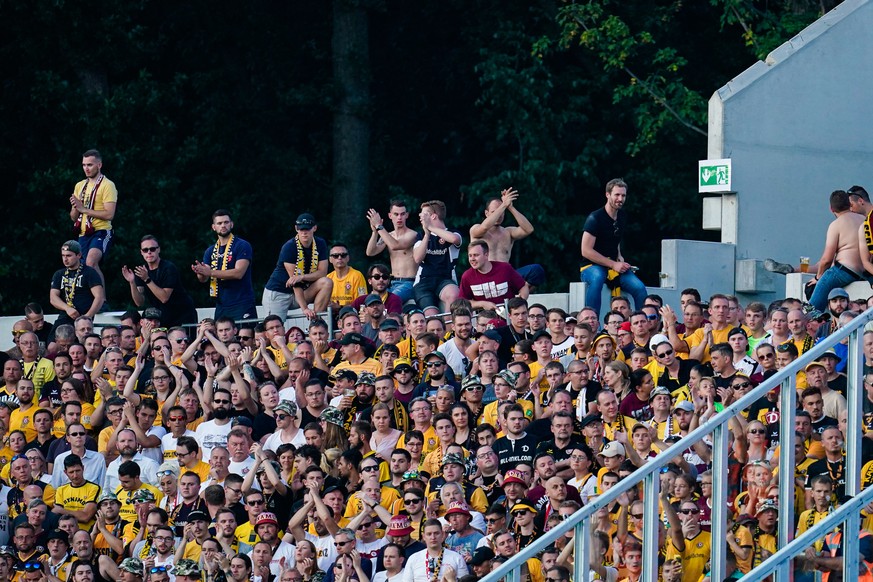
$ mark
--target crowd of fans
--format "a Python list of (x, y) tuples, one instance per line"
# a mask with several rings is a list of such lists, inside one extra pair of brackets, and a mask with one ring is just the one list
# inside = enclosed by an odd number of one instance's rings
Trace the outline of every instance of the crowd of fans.
[[(106, 214), (98, 153), (85, 152), (87, 180), (75, 190), (98, 200), (70, 202), (81, 236), (62, 245), (63, 268), (54, 276), (49, 302), (62, 313), (53, 325), (34, 302), (13, 329), (14, 347), (1, 355), (0, 424), (4, 437), (0, 460), (0, 509), (5, 513), (0, 580), (67, 581), (464, 582), (479, 579), (796, 358), (866, 308), (838, 287), (829, 292), (824, 313), (793, 299), (742, 306), (734, 296), (685, 290), (675, 310), (655, 295), (625, 298), (617, 288), (605, 314), (590, 306), (572, 313), (526, 300), (545, 274), (537, 264), (517, 272), (505, 263), (512, 243), (534, 230), (515, 207), (513, 189), (490, 203), (467, 248), (471, 267), (457, 282), (453, 269), (463, 238), (445, 225), (445, 206), (435, 200), (422, 204), (422, 234), (406, 228), (407, 205), (392, 202), (390, 233), (375, 210), (367, 214), (372, 233), (367, 255), (389, 250), (392, 267), (376, 262), (364, 274), (349, 265), (349, 247), (321, 240), (313, 215), (301, 214), (262, 297), (270, 315), (257, 321), (251, 278), (252, 248), (234, 235), (230, 214), (220, 209), (212, 218), (218, 240), (191, 269), (216, 300), (216, 316), (185, 327), (195, 316), (180, 270), (161, 258), (157, 236), (144, 235), (140, 247), (145, 264), (123, 270), (134, 303), (146, 310), (124, 312), (118, 325), (93, 325), (104, 300), (103, 273), (89, 265), (108, 251), (111, 236), (87, 231), (89, 208)], [(704, 439), (674, 458), (660, 473), (659, 580), (696, 582), (707, 577), (712, 543), (727, 543), (729, 579), (737, 579), (775, 551), (779, 503), (773, 468), (780, 449), (778, 393), (772, 392), (732, 419), (728, 475), (712, 475), (711, 444)], [(795, 505), (797, 533), (806, 531), (844, 501), (846, 406), (846, 346), (842, 344), (799, 372), (796, 432), (790, 436), (797, 456)], [(641, 576), (643, 499), (634, 488), (595, 515), (589, 579), (637, 581)], [(522, 581), (570, 582), (574, 560), (572, 531), (522, 567)], [(794, 562), (797, 580), (841, 576), (841, 533), (832, 531)], [(710, 539), (712, 482), (726, 477), (732, 516), (726, 541)], [(864, 335), (864, 431), (873, 427), (873, 336)], [(873, 512), (865, 512), (860, 561), (866, 577), (873, 562)], [(631, 266), (618, 254), (608, 268), (620, 284), (633, 286)], [(864, 485), (873, 481), (873, 441), (864, 438)], [(306, 329), (285, 326), (291, 308), (300, 308), (309, 320)], [(607, 214), (624, 204), (607, 185)], [(520, 226), (500, 227), (507, 212)], [(331, 304), (337, 320), (325, 322), (324, 311)]]

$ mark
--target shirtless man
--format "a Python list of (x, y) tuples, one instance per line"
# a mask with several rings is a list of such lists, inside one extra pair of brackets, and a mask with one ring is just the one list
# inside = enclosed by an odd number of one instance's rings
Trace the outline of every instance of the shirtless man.
[[(534, 232), (534, 228), (530, 221), (513, 205), (519, 196), (518, 192), (510, 187), (502, 191), (500, 199), (493, 198), (488, 201), (484, 213), (485, 219), (480, 223), (474, 224), (470, 230), (471, 240), (481, 239), (488, 243), (490, 260), (509, 263), (512, 249), (514, 242), (530, 236)], [(523, 266), (517, 270), (532, 288), (543, 284), (545, 279), (544, 269), (538, 264)], [(507, 209), (516, 221), (519, 226), (503, 227), (502, 225)]]
[[(848, 191), (850, 207), (851, 211), (863, 217), (862, 223), (859, 229), (859, 252), (861, 264), (863, 268), (865, 278), (873, 274), (873, 232), (870, 226), (873, 219), (873, 205), (866, 190), (860, 186), (852, 186)], [(870, 230), (869, 241), (868, 239), (867, 230)]]
[(855, 281), (860, 281), (865, 270), (862, 262), (860, 249), (862, 245), (865, 253), (869, 256), (864, 239), (863, 229), (864, 217), (851, 211), (850, 196), (846, 191), (836, 190), (830, 196), (830, 209), (836, 218), (828, 227), (824, 251), (819, 261), (816, 276), (807, 285), (816, 285), (809, 302), (821, 312), (826, 312), (828, 307), (828, 293), (833, 289), (846, 286)]
[(393, 231), (388, 232), (383, 225), (383, 220), (377, 211), (373, 209), (368, 210), (367, 215), (372, 232), (366, 248), (366, 256), (371, 257), (376, 256), (384, 250), (388, 248), (392, 272), (392, 282), (389, 291), (399, 296), (404, 303), (413, 297), (412, 289), (418, 266), (413, 257), (412, 250), (414, 244), (418, 238), (417, 232), (405, 226), (409, 215), (406, 203), (398, 200), (391, 200), (389, 207), (389, 216), (394, 227)]

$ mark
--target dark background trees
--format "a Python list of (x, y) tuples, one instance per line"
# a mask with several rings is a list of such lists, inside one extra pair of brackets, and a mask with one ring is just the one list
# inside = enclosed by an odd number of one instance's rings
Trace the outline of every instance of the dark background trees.
[[(516, 264), (543, 261), (549, 273), (548, 288), (561, 289), (577, 277), (580, 230), (586, 214), (601, 205), (603, 183), (619, 175), (630, 182), (633, 231), (625, 246), (647, 284), (657, 284), (660, 238), (713, 236), (699, 231), (700, 205), (694, 185), (694, 161), (705, 155), (706, 102), (713, 90), (819, 15), (820, 2), (752, 2), (740, 0), (567, 3), (556, 0), (403, 2), (386, 0), (334, 0), (330, 2), (251, 2), (142, 0), (77, 4), (62, 0), (53, 3), (1, 3), (3, 84), (0, 168), (7, 183), (2, 205), (0, 312), (18, 314), (27, 300), (47, 301), (49, 276), (59, 266), (58, 247), (71, 236), (67, 199), (80, 174), (80, 153), (93, 146), (104, 153), (104, 170), (120, 189), (116, 244), (106, 264), (110, 304), (116, 310), (130, 304), (119, 266), (139, 262), (138, 239), (147, 232), (160, 237), (164, 257), (186, 267), (211, 241), (209, 214), (220, 206), (233, 211), (237, 232), (255, 246), (254, 281), (263, 286), (298, 212), (314, 212), (326, 239), (342, 238), (354, 246), (353, 265), (366, 266), (361, 243), (368, 234), (363, 209), (373, 206), (384, 213), (389, 198), (446, 200), (451, 224), (464, 232), (480, 213), (485, 200), (511, 184), (521, 192), (520, 207), (538, 227), (535, 235), (517, 247)], [(201, 305), (209, 303), (192, 275), (187, 283)]]

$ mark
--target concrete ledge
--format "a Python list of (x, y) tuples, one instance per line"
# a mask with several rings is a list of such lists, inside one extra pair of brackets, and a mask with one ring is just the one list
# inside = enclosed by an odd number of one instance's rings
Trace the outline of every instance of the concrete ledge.
[[(806, 302), (806, 297), (804, 291), (806, 285), (813, 277), (813, 273), (791, 273), (786, 276), (785, 297), (791, 297), (800, 299)], [(844, 287), (852, 300), (862, 300), (866, 301), (873, 293), (873, 288), (870, 283), (863, 281), (859, 281)]]

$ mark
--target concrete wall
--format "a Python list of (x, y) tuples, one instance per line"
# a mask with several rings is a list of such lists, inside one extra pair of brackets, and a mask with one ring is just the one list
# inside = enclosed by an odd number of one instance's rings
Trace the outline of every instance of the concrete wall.
[[(832, 217), (828, 209), (829, 192), (858, 184), (873, 190), (873, 74), (873, 0), (847, 0), (769, 55), (766, 62), (758, 62), (713, 94), (709, 104), (709, 158), (731, 158), (733, 162), (733, 189), (737, 194), (736, 259), (761, 259), (769, 257), (796, 264), (799, 256), (809, 256), (816, 260), (822, 252), (825, 230)], [(733, 242), (731, 233), (723, 231), (722, 242)], [(760, 297), (776, 299), (776, 293)]]

